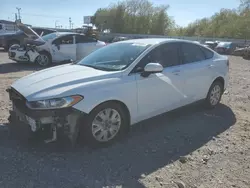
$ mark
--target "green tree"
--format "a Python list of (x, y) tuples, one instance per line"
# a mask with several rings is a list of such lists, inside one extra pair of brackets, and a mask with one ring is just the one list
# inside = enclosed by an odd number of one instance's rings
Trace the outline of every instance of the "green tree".
[(159, 6), (157, 7), (147, 0), (127, 0), (117, 3), (113, 4), (106, 8), (98, 9), (94, 15), (94, 25), (101, 31), (107, 29), (113, 32), (120, 33), (143, 34), (159, 34), (163, 35), (173, 27), (173, 20), (168, 16), (167, 11), (169, 7), (168, 5)]

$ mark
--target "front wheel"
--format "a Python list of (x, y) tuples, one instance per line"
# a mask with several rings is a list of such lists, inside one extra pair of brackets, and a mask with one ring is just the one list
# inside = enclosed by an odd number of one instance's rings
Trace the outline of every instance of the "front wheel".
[(39, 66), (46, 67), (50, 65), (51, 63), (51, 58), (49, 54), (45, 52), (40, 52), (40, 55), (36, 58), (36, 62)]
[(97, 107), (90, 113), (87, 121), (83, 131), (85, 135), (85, 137), (91, 146), (99, 146), (111, 143), (112, 142), (121, 136), (121, 134), (125, 132), (126, 128), (129, 126), (128, 123), (129, 122), (127, 114), (126, 114), (124, 109), (120, 105), (116, 103), (111, 102), (109, 103), (105, 103)]
[(207, 95), (206, 102), (206, 106), (210, 108), (212, 108), (216, 107), (219, 103), (221, 99), (223, 92), (223, 84), (219, 81), (215, 81), (211, 86)]

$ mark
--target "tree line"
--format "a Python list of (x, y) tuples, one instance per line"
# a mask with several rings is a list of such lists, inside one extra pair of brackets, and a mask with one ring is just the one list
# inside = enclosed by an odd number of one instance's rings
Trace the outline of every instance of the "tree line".
[(136, 34), (170, 35), (171, 36), (193, 36), (208, 37), (233, 38), (250, 39), (250, 0), (240, 0), (239, 6), (234, 9), (223, 9), (208, 18), (198, 19), (185, 27), (181, 27), (176, 24), (173, 18), (168, 15), (169, 5), (164, 5), (156, 6), (148, 0), (125, 0), (112, 4), (105, 8), (99, 8), (95, 13), (92, 19), (93, 24), (95, 25), (100, 32), (107, 30), (113, 33)]

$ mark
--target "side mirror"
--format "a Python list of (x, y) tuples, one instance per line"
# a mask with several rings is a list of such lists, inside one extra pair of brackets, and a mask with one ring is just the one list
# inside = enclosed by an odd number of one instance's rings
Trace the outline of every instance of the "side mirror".
[(151, 74), (155, 73), (159, 73), (163, 71), (163, 66), (161, 64), (157, 63), (148, 63), (144, 68), (144, 70), (141, 75), (141, 76), (146, 77), (147, 77)]

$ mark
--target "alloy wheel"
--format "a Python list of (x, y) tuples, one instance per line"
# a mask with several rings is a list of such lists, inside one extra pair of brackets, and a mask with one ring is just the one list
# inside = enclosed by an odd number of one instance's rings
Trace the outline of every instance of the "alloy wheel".
[(42, 66), (47, 66), (49, 63), (49, 57), (48, 56), (44, 54), (40, 54), (37, 58), (37, 63)]
[(214, 85), (213, 89), (211, 90), (210, 97), (210, 104), (213, 106), (217, 105), (219, 103), (221, 95), (221, 87), (218, 85)]
[(115, 137), (119, 131), (120, 130), (122, 121), (121, 116), (117, 110), (111, 108), (107, 108), (102, 110), (95, 116), (95, 117), (92, 123), (92, 134), (95, 139), (100, 142), (107, 142)]

